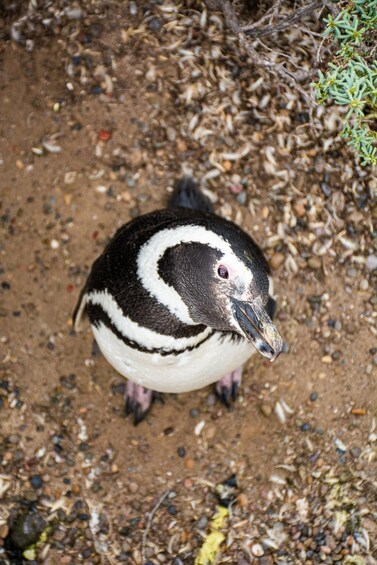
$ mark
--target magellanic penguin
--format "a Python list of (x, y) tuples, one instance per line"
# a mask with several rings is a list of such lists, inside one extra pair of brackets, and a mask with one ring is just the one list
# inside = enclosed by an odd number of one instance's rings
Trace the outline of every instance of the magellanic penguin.
[(216, 382), (216, 392), (227, 405), (236, 397), (242, 374), (242, 366), (256, 350), (273, 362), (282, 350), (282, 340), (272, 321), (276, 305), (269, 266), (260, 249), (248, 234), (233, 223), (213, 214), (211, 203), (190, 178), (184, 177), (177, 185), (167, 208), (138, 217), (119, 229), (93, 265), (73, 315), (74, 328), (78, 330), (84, 317), (88, 317), (96, 342), (108, 362), (128, 380), (126, 388), (126, 414), (132, 413), (136, 424), (143, 418), (153, 400), (153, 391), (173, 393), (192, 391)]

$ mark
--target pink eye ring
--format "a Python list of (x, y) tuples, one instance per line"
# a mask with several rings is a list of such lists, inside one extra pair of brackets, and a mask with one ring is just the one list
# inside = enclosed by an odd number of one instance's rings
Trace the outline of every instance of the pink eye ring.
[(220, 278), (227, 279), (229, 278), (229, 272), (227, 267), (223, 265), (220, 265), (218, 268), (217, 272)]

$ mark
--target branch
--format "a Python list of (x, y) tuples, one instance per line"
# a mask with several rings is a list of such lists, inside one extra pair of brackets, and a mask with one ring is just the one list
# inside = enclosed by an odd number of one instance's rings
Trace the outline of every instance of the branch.
[(323, 0), (319, 0), (314, 2), (295, 11), (291, 14), (285, 18), (281, 18), (276, 24), (269, 25), (259, 29), (254, 26), (243, 26), (239, 30), (249, 36), (256, 37), (260, 37), (274, 33), (282, 31), (290, 27), (294, 23), (298, 21), (315, 10), (324, 6)]
[(148, 535), (153, 521), (154, 516), (156, 512), (169, 494), (171, 490), (167, 490), (159, 499), (154, 506), (149, 514), (145, 530), (144, 531), (142, 541), (142, 546), (141, 550), (143, 563), (147, 561), (146, 552), (145, 553)]
[[(228, 27), (230, 31), (237, 35), (241, 45), (245, 50), (256, 65), (261, 66), (270, 72), (281, 77), (288, 84), (295, 87), (309, 104), (311, 103), (311, 98), (305, 90), (299, 87), (298, 83), (306, 81), (312, 74), (305, 71), (290, 72), (281, 64), (272, 62), (266, 57), (258, 53), (246, 36), (242, 28), (239, 24), (237, 15), (232, 5), (229, 0), (205, 0), (209, 9), (222, 12), (226, 26)], [(323, 5), (323, 2), (316, 2), (316, 6)]]

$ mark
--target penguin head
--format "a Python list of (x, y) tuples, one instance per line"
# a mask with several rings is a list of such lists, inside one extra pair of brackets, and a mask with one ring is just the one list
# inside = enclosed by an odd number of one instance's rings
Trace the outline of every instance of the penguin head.
[(234, 224), (216, 216), (207, 216), (207, 222), (193, 222), (164, 230), (152, 236), (139, 255), (139, 273), (145, 286), (179, 318), (186, 323), (206, 325), (216, 330), (237, 332), (251, 342), (260, 353), (272, 361), (278, 356), (282, 349), (282, 340), (272, 320), (275, 308), (272, 281), (268, 265), (260, 249), (248, 235)]

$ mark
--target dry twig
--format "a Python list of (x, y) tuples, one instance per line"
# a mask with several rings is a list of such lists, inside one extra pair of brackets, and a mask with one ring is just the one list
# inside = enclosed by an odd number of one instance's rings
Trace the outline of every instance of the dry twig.
[(324, 3), (322, 0), (316, 1), (295, 11), (291, 14), (285, 18), (281, 18), (277, 23), (266, 26), (262, 28), (257, 28), (255, 24), (251, 26), (246, 26), (240, 27), (240, 31), (245, 33), (246, 35), (256, 37), (260, 37), (274, 33), (282, 31), (290, 27), (294, 23), (300, 20), (304, 17), (311, 13), (318, 8), (323, 7)]
[(167, 490), (160, 498), (152, 509), (148, 516), (147, 524), (143, 534), (142, 544), (142, 548), (141, 550), (143, 563), (147, 561), (146, 555), (145, 552), (149, 531), (151, 527), (154, 516), (156, 512), (169, 494), (171, 490)]
[[(327, 0), (317, 0), (308, 5), (298, 9), (288, 16), (280, 19), (274, 24), (271, 22), (276, 15), (277, 10), (275, 5), (259, 20), (252, 25), (245, 26), (241, 26), (234, 8), (230, 0), (205, 0), (209, 9), (219, 11), (223, 14), (225, 23), (229, 30), (238, 36), (240, 43), (255, 64), (264, 68), (271, 73), (280, 77), (286, 83), (298, 90), (307, 103), (312, 104), (312, 100), (309, 94), (298, 85), (307, 81), (315, 74), (315, 70), (309, 71), (303, 71), (299, 69), (292, 71), (288, 70), (282, 63), (274, 63), (267, 57), (258, 52), (253, 42), (248, 39), (248, 36), (255, 38), (268, 35), (285, 30), (304, 17), (316, 10), (328, 6)], [(259, 26), (267, 20), (269, 20), (269, 25), (262, 27)], [(281, 4), (277, 2), (278, 7)], [(333, 11), (332, 7), (328, 7)]]

